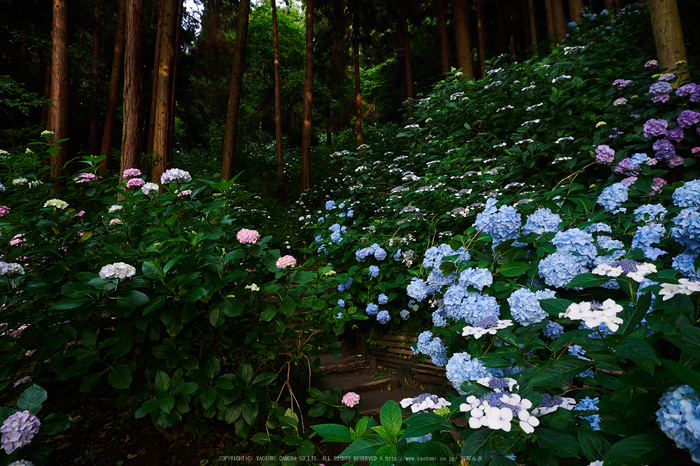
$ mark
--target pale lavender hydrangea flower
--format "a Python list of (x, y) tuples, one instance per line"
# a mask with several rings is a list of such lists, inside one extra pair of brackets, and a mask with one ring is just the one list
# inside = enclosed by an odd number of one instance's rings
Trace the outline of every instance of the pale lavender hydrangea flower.
[(34, 436), (38, 431), (41, 423), (38, 417), (26, 410), (25, 411), (17, 412), (11, 415), (4, 421), (0, 430), (2, 434), (1, 440), (2, 446), (7, 454), (11, 454), (15, 450), (23, 447), (31, 442)]
[(177, 168), (173, 168), (165, 171), (161, 176), (161, 183), (165, 185), (172, 183), (187, 183), (191, 181), (191, 175), (186, 171)]
[(689, 128), (693, 125), (697, 124), (700, 120), (700, 113), (695, 111), (689, 110), (683, 110), (677, 118), (677, 122), (680, 128)]
[(136, 269), (132, 266), (123, 262), (118, 262), (104, 266), (103, 266), (99, 273), (99, 276), (104, 279), (110, 279), (115, 278), (122, 279), (131, 277), (136, 274)]
[(603, 144), (598, 146), (595, 150), (596, 157), (596, 161), (600, 163), (612, 163), (614, 159), (615, 151), (607, 145)]

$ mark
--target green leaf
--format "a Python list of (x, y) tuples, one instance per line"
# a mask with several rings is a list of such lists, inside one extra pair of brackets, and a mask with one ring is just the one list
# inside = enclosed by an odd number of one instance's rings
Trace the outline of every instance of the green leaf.
[(157, 391), (160, 392), (165, 393), (169, 390), (170, 386), (170, 378), (165, 372), (157, 371), (154, 384)]
[(595, 363), (573, 357), (566, 357), (566, 356), (545, 365), (538, 367), (535, 371), (533, 378), (530, 382), (529, 387), (542, 386), (547, 386), (561, 382), (579, 374), (594, 365)]
[(116, 300), (117, 304), (121, 307), (132, 308), (148, 303), (149, 299), (147, 295), (137, 290), (129, 290), (116, 296)]
[(420, 413), (410, 417), (406, 421), (406, 428), (400, 439), (401, 441), (409, 438), (420, 437), (439, 430), (447, 430), (452, 428), (451, 424), (444, 419), (443, 417), (433, 413)]
[(327, 410), (327, 406), (323, 404), (319, 403), (318, 403), (314, 405), (308, 410), (308, 415), (312, 417), (319, 417), (323, 416), (326, 412)]
[(263, 311), (260, 316), (260, 320), (266, 322), (271, 320), (275, 316), (276, 312), (277, 311), (275, 307), (270, 306)]
[(266, 372), (256, 376), (251, 385), (251, 386), (255, 387), (266, 386), (268, 385), (277, 378), (277, 374), (270, 372)]
[(323, 424), (321, 425), (312, 426), (312, 429), (323, 438), (323, 442), (352, 442), (350, 430), (347, 426), (336, 424)]
[(392, 433), (394, 437), (398, 437), (400, 430), (401, 432), (402, 419), (401, 408), (395, 401), (391, 400), (384, 404), (380, 412), (380, 423)]
[(242, 407), (242, 415), (247, 424), (254, 425), (257, 419), (258, 413), (258, 404), (250, 402), (249, 400), (244, 400)]
[(509, 458), (501, 456), (499, 457), (493, 458), (489, 464), (489, 466), (511, 466), (519, 464)]
[(446, 444), (436, 441), (430, 441), (425, 443), (413, 442), (403, 446), (401, 450), (405, 461), (412, 466), (425, 466), (427, 462), (432, 465), (455, 465), (455, 455)]
[(201, 391), (200, 400), (202, 405), (204, 409), (207, 409), (213, 405), (216, 399), (217, 395), (217, 391), (214, 387), (210, 386)]
[(649, 464), (667, 454), (671, 446), (670, 440), (660, 432), (654, 432), (635, 435), (626, 438), (614, 444), (607, 452), (604, 459), (605, 466), (615, 466), (620, 465), (633, 466)]
[(242, 302), (238, 299), (234, 297), (225, 297), (223, 299), (222, 310), (227, 317), (236, 317), (240, 315), (244, 310), (244, 306)]
[(53, 435), (66, 429), (70, 426), (72, 419), (70, 416), (62, 413), (52, 413), (47, 416), (41, 421), (40, 432), (46, 435)]
[(47, 391), (35, 384), (34, 384), (23, 391), (17, 402), (17, 407), (21, 410), (26, 410), (36, 415), (42, 407), (42, 403), (47, 399)]
[(573, 436), (547, 428), (540, 428), (536, 429), (538, 442), (541, 448), (546, 449), (552, 449), (558, 457), (569, 457), (576, 456), (578, 452), (578, 443)]
[(111, 366), (108, 377), (109, 384), (113, 387), (117, 389), (124, 389), (129, 388), (132, 380), (131, 370), (126, 366)]
[(97, 340), (97, 334), (95, 330), (91, 328), (87, 328), (83, 330), (81, 342), (83, 346), (88, 347), (95, 347)]
[(174, 390), (174, 394), (190, 395), (197, 391), (198, 387), (197, 383), (193, 382), (185, 382), (178, 386), (176, 390)]
[(539, 301), (539, 303), (543, 310), (549, 314), (558, 317), (559, 313), (564, 313), (571, 304), (574, 302), (566, 299), (551, 298), (549, 299), (543, 299)]
[(357, 439), (342, 452), (337, 458), (340, 459), (347, 459), (352, 460), (361, 457), (373, 456), (380, 447), (387, 444), (387, 441), (379, 435), (373, 433), (359, 438)]
[(525, 273), (530, 270), (530, 265), (526, 263), (518, 262), (508, 262), (499, 267), (498, 272), (501, 275), (505, 277), (516, 277)]
[(606, 276), (602, 276), (589, 273), (582, 273), (573, 278), (569, 283), (564, 286), (569, 287), (582, 288), (595, 287), (599, 286), (610, 280), (610, 278)]
[(370, 466), (390, 466), (395, 465), (398, 451), (396, 444), (389, 444), (379, 447), (376, 451), (373, 460), (370, 460)]
[(606, 453), (610, 447), (610, 443), (600, 435), (588, 429), (577, 429), (577, 436), (581, 450), (581, 451), (590, 462), (601, 460), (604, 458)]
[(483, 430), (478, 430), (473, 433), (466, 439), (461, 452), (461, 456), (469, 458), (470, 464), (486, 464), (491, 457), (493, 451), (489, 444), (489, 439), (494, 431), (488, 429)]
[(86, 376), (81, 384), (80, 388), (80, 392), (84, 392), (83, 393), (91, 391), (99, 382), (104, 372), (96, 372)]
[(665, 359), (661, 359), (662, 365), (668, 369), (680, 380), (684, 383), (692, 387), (696, 392), (700, 393), (700, 374), (695, 370), (691, 369), (679, 362)]
[(143, 312), (143, 317), (159, 309), (165, 305), (166, 301), (166, 296), (162, 295), (152, 300), (144, 307)]
[(86, 297), (82, 297), (84, 298), (68, 299), (61, 300), (53, 304), (52, 308), (59, 310), (66, 310), (75, 309), (82, 306), (90, 300)]
[(239, 369), (239, 376), (247, 387), (250, 383), (253, 378), (254, 372), (252, 366), (249, 364), (242, 364)]
[(175, 405), (175, 401), (173, 397), (171, 396), (167, 396), (166, 398), (162, 398), (158, 399), (159, 406), (162, 411), (166, 413), (171, 414), (170, 413)]
[(664, 338), (690, 355), (700, 359), (700, 328), (694, 327), (695, 326), (682, 325), (680, 328), (680, 336), (668, 335), (664, 335)]
[(632, 310), (625, 309), (622, 315), (623, 322), (617, 332), (619, 334), (627, 335), (634, 331), (646, 315), (651, 305), (651, 293), (645, 292), (639, 299), (637, 303)]

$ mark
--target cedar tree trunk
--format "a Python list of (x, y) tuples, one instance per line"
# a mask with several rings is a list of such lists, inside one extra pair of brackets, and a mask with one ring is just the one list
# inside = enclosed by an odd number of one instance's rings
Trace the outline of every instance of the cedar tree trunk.
[(282, 205), (285, 201), (284, 174), (284, 167), (282, 137), (281, 106), (280, 71), (277, 17), (276, 0), (271, 0), (273, 31), (274, 83), (274, 99), (275, 111), (274, 115), (276, 151), (277, 196), (278, 200)]
[(441, 47), (441, 59), (442, 73), (446, 74), (450, 71), (449, 60), (449, 44), (446, 24), (445, 13), (444, 0), (437, 0), (438, 14), (438, 30)]
[[(649, 0), (649, 8), (658, 60), (662, 68), (666, 68), (669, 71), (678, 68), (678, 62), (687, 60), (686, 52), (680, 20), (676, 0)], [(681, 77), (680, 82), (688, 78), (687, 71)], [(688, 70), (684, 66), (683, 71)]]
[(469, 26), (467, 20), (467, 10), (466, 0), (454, 0), (453, 5), (453, 19), (456, 43), (458, 68), (459, 67), (467, 79), (472, 79), (474, 76), (473, 56), (470, 41)]
[(141, 77), (143, 30), (143, 0), (127, 0), (126, 19), (127, 17), (124, 77), (124, 89), (123, 106), (124, 110), (122, 142), (122, 152), (120, 174), (126, 169), (138, 167), (141, 136), (140, 114), (141, 98)]
[[(68, 67), (67, 0), (53, 0), (52, 45), (51, 76), (50, 98), (53, 102), (53, 106), (49, 108), (47, 129), (54, 133), (52, 142), (62, 139), (67, 138), (68, 117), (67, 110), (68, 98), (67, 87)], [(63, 165), (65, 164), (67, 147), (65, 141), (56, 146), (61, 149), (51, 156), (51, 178), (54, 183), (58, 182), (63, 173)]]
[(100, 15), (100, 0), (94, 0), (93, 8), (94, 12), (94, 18), (92, 34), (92, 43), (91, 72), (92, 78), (91, 87), (92, 93), (91, 100), (89, 125), (88, 148), (89, 155), (97, 155), (99, 150), (98, 125), (98, 105), (97, 101), (98, 81), (99, 71), (98, 67), (99, 53), (99, 37)]
[(312, 129), (312, 103), (313, 81), (314, 72), (313, 67), (314, 54), (313, 49), (314, 21), (313, 0), (307, 0), (306, 4), (305, 21), (306, 34), (305, 45), (306, 52), (305, 75), (303, 102), (303, 119), (301, 153), (301, 171), (300, 190), (303, 192), (310, 188), (310, 160)]

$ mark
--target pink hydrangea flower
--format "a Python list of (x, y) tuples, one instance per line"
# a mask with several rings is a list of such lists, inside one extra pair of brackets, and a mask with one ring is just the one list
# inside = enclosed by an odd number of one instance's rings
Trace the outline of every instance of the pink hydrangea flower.
[(132, 178), (127, 181), (126, 186), (128, 188), (138, 188), (142, 187), (145, 183), (144, 179), (138, 178)]
[(77, 183), (75, 184), (85, 183), (89, 183), (93, 181), (97, 180), (97, 176), (93, 173), (84, 172), (79, 174), (77, 178), (73, 179)]
[(178, 192), (177, 196), (180, 197), (188, 196), (191, 195), (192, 191), (192, 190), (187, 189), (189, 190), (185, 190)]
[(297, 264), (296, 260), (293, 256), (289, 255), (285, 255), (277, 260), (276, 265), (277, 267), (281, 269), (289, 267), (293, 267)]
[[(238, 240), (241, 244), (256, 243), (260, 239), (260, 235), (257, 231), (243, 228), (239, 231), (236, 236)], [(278, 266), (279, 268), (279, 261)], [(287, 256), (290, 257), (292, 256)]]
[(125, 179), (142, 176), (141, 175), (141, 171), (137, 168), (128, 168), (123, 171), (122, 176)]
[(0, 206), (0, 217), (1, 217), (10, 212), (10, 208), (6, 206)]
[(700, 145), (699, 147), (695, 147), (691, 149), (691, 153), (696, 153), (700, 152)]
[(343, 404), (351, 408), (357, 405), (360, 401), (360, 397), (357, 393), (353, 392), (347, 392), (343, 397), (341, 401)]
[(31, 382), (32, 380), (30, 376), (26, 376), (18, 380), (14, 383), (14, 387), (16, 387), (22, 384)]
[(83, 210), (80, 211), (74, 216), (79, 217), (83, 217), (81, 216), (85, 215), (85, 211)]
[(9, 243), (12, 246), (16, 246), (26, 241), (22, 237), (25, 235), (23, 234), (16, 234)]
[(118, 218), (112, 218), (109, 223), (109, 225), (119, 225), (123, 224), (122, 220), (121, 220)]

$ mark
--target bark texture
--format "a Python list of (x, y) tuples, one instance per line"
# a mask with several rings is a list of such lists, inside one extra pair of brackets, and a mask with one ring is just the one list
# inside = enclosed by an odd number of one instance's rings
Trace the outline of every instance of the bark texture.
[(571, 21), (579, 23), (581, 19), (581, 11), (583, 7), (583, 0), (569, 0), (569, 12)]
[[(649, 9), (651, 18), (653, 34), (657, 53), (657, 58), (662, 68), (666, 68), (669, 71), (677, 68), (676, 62), (687, 61), (686, 52), (677, 4), (676, 0), (649, 0)], [(687, 67), (682, 68), (684, 73), (679, 80), (681, 82), (688, 78)]]
[[(67, 111), (68, 99), (67, 79), (68, 75), (68, 45), (67, 0), (53, 0), (52, 43), (51, 77), (50, 98), (53, 102), (53, 106), (49, 108), (47, 129), (54, 132), (52, 142), (62, 139), (67, 138), (68, 122), (68, 115)], [(63, 166), (67, 158), (67, 145), (65, 141), (58, 145), (61, 149), (51, 156), (51, 178), (54, 182), (58, 182), (63, 173)]]
[(99, 150), (98, 123), (98, 106), (97, 99), (99, 71), (98, 67), (100, 42), (99, 39), (100, 17), (100, 0), (94, 0), (93, 9), (94, 21), (93, 19), (92, 42), (91, 69), (91, 87), (92, 93), (91, 100), (89, 125), (88, 146), (88, 153), (91, 155), (97, 155)]
[(246, 41), (248, 25), (250, 5), (250, 0), (241, 0), (239, 4), (239, 8), (234, 51), (234, 59), (228, 101), (227, 115), (224, 139), (222, 170), (222, 175), (226, 180), (230, 180), (234, 174), (235, 155), (241, 95), (246, 46)]
[(449, 59), (449, 43), (446, 24), (444, 0), (437, 0), (438, 14), (438, 30), (441, 47), (441, 69), (443, 74), (450, 72)]
[(141, 77), (143, 30), (143, 0), (127, 0), (127, 7), (126, 14), (127, 22), (126, 27), (123, 106), (124, 110), (122, 140), (122, 152), (120, 174), (126, 169), (138, 167), (139, 162), (141, 135), (140, 115), (141, 99)]
[(562, 42), (566, 35), (566, 30), (567, 24), (564, 15), (563, 9), (562, 0), (551, 0), (552, 4), (552, 15), (554, 23), (554, 36), (557, 43)]
[(307, 0), (306, 4), (305, 19), (306, 38), (305, 45), (306, 52), (305, 75), (303, 102), (303, 122), (302, 131), (301, 158), (301, 171), (300, 190), (303, 192), (310, 188), (310, 159), (312, 128), (312, 102), (314, 67), (314, 54), (313, 47), (314, 25), (314, 7), (313, 0)]
[(285, 200), (284, 175), (284, 164), (282, 139), (281, 102), (280, 67), (277, 17), (276, 0), (271, 0), (273, 31), (274, 89), (274, 99), (275, 111), (274, 115), (275, 129), (276, 155), (277, 197), (279, 202), (283, 204)]
[(360, 77), (359, 50), (359, 25), (358, 12), (356, 10), (353, 16), (353, 58), (354, 72), (355, 94), (356, 138), (358, 145), (361, 145), (363, 141), (362, 114), (361, 84)]
[(467, 9), (466, 0), (454, 0), (453, 5), (453, 20), (457, 53), (457, 60), (458, 66), (462, 71), (465, 77), (469, 79), (474, 78), (474, 73), (473, 56), (471, 48), (469, 25), (467, 19)]

